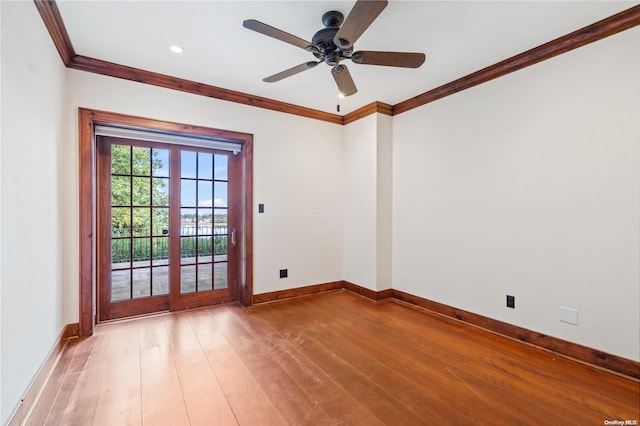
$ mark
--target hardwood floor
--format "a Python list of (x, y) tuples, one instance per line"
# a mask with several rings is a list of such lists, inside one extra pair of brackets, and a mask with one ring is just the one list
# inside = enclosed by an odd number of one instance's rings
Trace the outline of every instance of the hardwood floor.
[(376, 303), (344, 290), (245, 308), (233, 304), (96, 326), (93, 338), (70, 339), (57, 366), (25, 424), (32, 425), (253, 425), (308, 424), (387, 425), (485, 424), (489, 425), (542, 424), (604, 425), (606, 420), (640, 420), (640, 383), (398, 302), (391, 299)]

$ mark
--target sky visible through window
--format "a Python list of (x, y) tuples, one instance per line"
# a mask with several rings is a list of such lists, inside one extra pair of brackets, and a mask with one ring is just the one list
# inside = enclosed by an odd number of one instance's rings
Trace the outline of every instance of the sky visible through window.
[(181, 205), (186, 206), (211, 207), (227, 207), (227, 201), (228, 157), (224, 155), (190, 151), (181, 151), (181, 177), (186, 178), (199, 179), (198, 181), (194, 180), (181, 180)]

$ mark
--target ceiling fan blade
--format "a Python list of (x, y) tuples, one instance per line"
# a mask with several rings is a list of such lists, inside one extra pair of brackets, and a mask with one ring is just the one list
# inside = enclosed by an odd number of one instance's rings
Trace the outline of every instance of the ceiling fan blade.
[(351, 58), (352, 62), (359, 64), (377, 65), (398, 67), (417, 68), (421, 66), (425, 61), (425, 54), (421, 53), (395, 52), (373, 51), (357, 51), (352, 54)]
[(331, 72), (338, 87), (341, 94), (346, 97), (355, 94), (357, 91), (355, 84), (346, 66), (342, 65), (338, 65), (333, 68)]
[(311, 61), (296, 66), (263, 79), (264, 82), (276, 82), (306, 70), (313, 68), (321, 62), (315, 62)]
[(243, 21), (243, 26), (246, 28), (268, 36), (304, 49), (311, 45), (311, 43), (298, 37), (253, 19)]
[(334, 38), (334, 43), (339, 47), (343, 49), (347, 49), (353, 46), (356, 41), (372, 23), (388, 4), (388, 0), (358, 0), (352, 9)]

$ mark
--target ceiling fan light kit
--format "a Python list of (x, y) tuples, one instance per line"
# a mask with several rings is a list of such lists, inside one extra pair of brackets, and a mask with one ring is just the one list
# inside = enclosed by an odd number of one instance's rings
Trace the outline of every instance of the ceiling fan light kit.
[(358, 0), (345, 20), (343, 13), (336, 11), (328, 11), (322, 17), (322, 22), (325, 27), (316, 32), (310, 42), (256, 20), (250, 19), (243, 22), (243, 27), (304, 49), (312, 53), (317, 60), (303, 63), (263, 79), (267, 83), (276, 82), (314, 67), (323, 62), (332, 67), (331, 73), (341, 94), (346, 97), (357, 93), (357, 88), (347, 67), (340, 62), (348, 59), (357, 64), (386, 66), (410, 68), (418, 68), (425, 62), (425, 53), (370, 51), (353, 51), (355, 42), (373, 22), (387, 5), (388, 0)]

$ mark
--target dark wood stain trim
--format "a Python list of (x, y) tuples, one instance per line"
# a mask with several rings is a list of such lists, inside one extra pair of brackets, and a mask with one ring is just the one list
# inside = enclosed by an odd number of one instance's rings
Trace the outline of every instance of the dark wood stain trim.
[(504, 336), (528, 343), (567, 357), (636, 379), (640, 379), (640, 363), (638, 362), (581, 345), (476, 314), (436, 302), (394, 289), (375, 291), (347, 281), (338, 281), (327, 283), (254, 295), (253, 300), (254, 304), (270, 302), (343, 289), (360, 295), (374, 301), (379, 301), (392, 298), (469, 324)]
[(344, 289), (360, 295), (374, 301), (378, 301), (390, 298), (392, 297), (392, 289), (390, 289), (379, 291), (372, 290), (344, 280)]
[(640, 5), (638, 5), (571, 33), (512, 57), (468, 75), (439, 87), (402, 102), (393, 106), (393, 115), (397, 115), (415, 108), (516, 71), (618, 33), (636, 26), (640, 24)]
[(392, 297), (393, 290), (389, 289), (380, 291), (375, 291), (347, 281), (342, 280), (332, 282), (282, 290), (272, 292), (257, 294), (253, 296), (253, 304), (270, 302), (304, 296), (312, 295), (324, 292), (345, 289), (374, 301), (378, 301)]
[(80, 108), (79, 115), (78, 165), (79, 169), (79, 336), (92, 336), (94, 326), (94, 308), (93, 303), (95, 299), (93, 294), (94, 270), (93, 256), (94, 252), (94, 200), (93, 196), (94, 158), (93, 113), (89, 110)]
[(640, 5), (636, 6), (547, 43), (409, 99), (392, 106), (381, 102), (374, 102), (343, 116), (248, 94), (229, 90), (205, 84), (91, 58), (75, 54), (74, 50), (56, 4), (54, 0), (33, 0), (49, 32), (65, 66), (75, 69), (143, 83), (227, 101), (344, 125), (374, 113), (381, 113), (387, 115), (398, 115), (402, 113), (521, 69), (588, 44), (640, 25)]
[(244, 142), (253, 138), (253, 134), (221, 129), (215, 129), (207, 127), (181, 123), (151, 119), (132, 115), (125, 115), (117, 113), (99, 110), (91, 110), (80, 107), (80, 111), (86, 111), (92, 118), (95, 122), (103, 124), (115, 123), (119, 123), (136, 127), (141, 127), (165, 131), (185, 135), (195, 135), (231, 141)]
[(66, 325), (63, 329), (62, 336), (61, 334), (61, 339), (66, 339), (74, 337), (79, 337), (79, 323), (71, 323)]
[(640, 380), (640, 363), (578, 344), (547, 335), (466, 311), (416, 296), (399, 290), (393, 289), (394, 298), (445, 316), (494, 332), (498, 334), (528, 343), (574, 359), (628, 376)]
[(253, 95), (234, 91), (188, 80), (113, 63), (76, 54), (55, 1), (51, 0), (33, 0), (36, 6), (65, 66), (70, 68), (138, 82), (232, 102), (305, 117), (337, 124), (343, 124), (343, 117), (339, 115)]
[(334, 281), (336, 282), (331, 282), (289, 289), (258, 294), (254, 294), (252, 300), (253, 304), (265, 303), (270, 302), (298, 297), (311, 295), (329, 291), (339, 290), (344, 288), (344, 281)]
[(67, 66), (70, 68), (152, 85), (193, 94), (256, 107), (310, 118), (337, 124), (342, 124), (343, 119), (340, 115), (328, 113), (322, 111), (235, 91), (149, 71), (117, 64), (80, 55), (76, 55)]
[[(254, 228), (253, 223), (253, 184), (243, 186), (244, 201), (243, 215), (244, 213), (244, 258), (248, 260), (244, 271), (244, 281), (239, 284), (236, 289), (239, 293), (236, 298), (245, 306), (251, 306), (253, 295), (253, 237), (253, 232)], [(242, 171), (244, 182), (254, 182), (253, 163), (253, 135), (249, 134), (246, 138), (241, 154), (243, 157)], [(243, 275), (239, 274), (240, 278)]]
[(76, 55), (70, 39), (63, 22), (58, 8), (55, 1), (47, 0), (34, 0), (35, 5), (42, 18), (47, 29), (61, 57), (63, 63), (67, 66)]
[(372, 114), (379, 113), (390, 116), (394, 114), (393, 113), (392, 106), (388, 104), (377, 101), (362, 107), (347, 114), (343, 118), (343, 124), (346, 125)]

